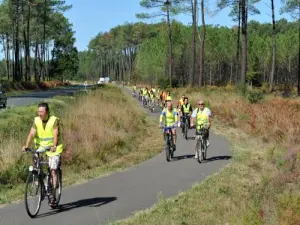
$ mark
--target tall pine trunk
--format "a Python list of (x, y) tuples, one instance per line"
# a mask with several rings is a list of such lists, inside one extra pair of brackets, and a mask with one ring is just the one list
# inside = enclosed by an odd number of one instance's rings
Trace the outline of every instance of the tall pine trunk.
[(168, 67), (169, 83), (170, 87), (172, 87), (172, 64), (173, 58), (172, 60), (173, 55), (172, 52), (172, 39), (171, 32), (170, 15), (170, 9), (168, 5), (167, 10), (167, 19), (168, 35)]
[(247, 12), (246, 7), (247, 9), (246, 0), (241, 0), (242, 2), (241, 6), (242, 12), (242, 54), (241, 71), (241, 83), (245, 83), (246, 74), (247, 70)]
[(189, 78), (189, 84), (190, 86), (194, 86), (195, 75), (196, 71), (196, 42), (197, 24), (197, 0), (191, 0), (192, 12), (193, 30), (193, 35), (192, 52), (192, 69)]
[(204, 9), (204, 0), (201, 0), (201, 4), (202, 28), (201, 37), (200, 54), (200, 67), (199, 82), (199, 86), (202, 86), (204, 77), (204, 52), (205, 42), (206, 28), (205, 24)]
[(270, 84), (269, 89), (269, 91), (272, 91), (273, 89), (274, 75), (275, 71), (276, 49), (276, 37), (275, 22), (274, 5), (274, 0), (271, 0), (272, 12), (272, 65), (271, 70), (269, 84)]

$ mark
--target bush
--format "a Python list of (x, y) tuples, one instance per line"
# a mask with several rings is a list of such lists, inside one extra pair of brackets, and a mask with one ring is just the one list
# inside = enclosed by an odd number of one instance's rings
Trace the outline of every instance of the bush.
[(261, 91), (249, 90), (248, 89), (246, 96), (246, 97), (249, 102), (250, 103), (252, 104), (257, 103), (264, 99), (264, 95)]
[(237, 82), (236, 89), (237, 93), (243, 96), (245, 96), (247, 91), (247, 87), (245, 83), (239, 82), (238, 84)]

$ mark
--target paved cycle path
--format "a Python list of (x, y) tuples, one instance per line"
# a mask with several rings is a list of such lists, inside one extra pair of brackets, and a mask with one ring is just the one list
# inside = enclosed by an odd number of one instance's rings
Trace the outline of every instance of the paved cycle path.
[[(100, 178), (91, 180), (81, 185), (76, 185), (63, 189), (60, 209), (54, 210), (50, 210), (47, 201), (42, 202), (42, 206), (37, 218), (33, 219), (29, 218), (25, 211), (24, 202), (13, 204), (0, 208), (0, 225), (93, 225), (106, 224), (113, 221), (134, 215), (134, 212), (148, 208), (157, 202), (157, 197), (160, 192), (166, 197), (170, 197), (191, 188), (195, 184), (203, 180), (208, 176), (217, 172), (221, 169), (228, 163), (231, 156), (229, 143), (223, 138), (215, 135), (211, 132), (210, 139), (211, 145), (208, 150), (208, 159), (205, 163), (199, 164), (194, 157), (194, 148), (195, 140), (191, 139), (187, 141), (178, 135), (177, 149), (175, 153), (176, 160), (168, 163), (165, 158), (165, 153), (162, 148), (162, 153), (149, 160), (131, 168), (124, 172), (117, 172), (107, 177)], [(159, 118), (159, 112), (151, 114), (157, 119)], [(193, 136), (194, 130), (189, 130), (189, 136)], [(129, 90), (125, 91), (130, 94)]]

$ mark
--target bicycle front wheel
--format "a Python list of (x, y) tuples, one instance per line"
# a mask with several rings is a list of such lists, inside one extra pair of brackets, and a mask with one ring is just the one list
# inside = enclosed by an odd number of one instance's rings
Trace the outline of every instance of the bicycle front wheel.
[(58, 168), (56, 172), (57, 176), (57, 185), (55, 190), (56, 192), (55, 197), (56, 195), (56, 200), (55, 205), (51, 206), (53, 205), (50, 205), (52, 209), (53, 208), (54, 209), (55, 207), (56, 209), (59, 204), (61, 198), (62, 190), (62, 172), (60, 168)]
[(165, 151), (166, 149), (166, 159), (169, 163), (171, 159), (171, 145), (170, 141), (167, 141), (166, 147)]
[(185, 131), (184, 136), (185, 134), (185, 138), (187, 141), (188, 135), (187, 137), (188, 131), (188, 124), (186, 120), (185, 125)]
[(205, 140), (203, 144), (203, 153), (202, 151), (203, 155), (203, 160), (206, 160), (207, 156), (207, 141)]
[(201, 163), (203, 160), (202, 150), (203, 146), (203, 141), (202, 140), (200, 141), (199, 142), (197, 146), (198, 146), (197, 150), (198, 158), (197, 158), (199, 163)]
[(28, 215), (32, 218), (36, 217), (40, 209), (42, 198), (42, 181), (38, 174), (36, 173), (31, 171), (28, 175), (26, 183), (25, 192), (25, 207)]

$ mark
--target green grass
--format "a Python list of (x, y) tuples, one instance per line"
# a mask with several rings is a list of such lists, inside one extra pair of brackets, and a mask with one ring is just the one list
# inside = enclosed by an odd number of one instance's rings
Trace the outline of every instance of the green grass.
[[(76, 183), (81, 183), (89, 179), (105, 175), (115, 171), (124, 170), (130, 166), (137, 164), (152, 157), (161, 151), (163, 143), (162, 144), (161, 135), (153, 119), (148, 116), (129, 96), (125, 96), (120, 89), (108, 86), (99, 90), (83, 92), (78, 96), (74, 97), (57, 97), (51, 100), (50, 107), (53, 114), (57, 115), (62, 119), (65, 149), (63, 157), (63, 174), (68, 175), (63, 177), (64, 186)], [(36, 110), (36, 105), (28, 107), (20, 107), (0, 113), (0, 126), (1, 140), (6, 140), (0, 143), (0, 160), (1, 164), (0, 181), (0, 203), (4, 204), (22, 198), (24, 191), (24, 184), (27, 174), (27, 169), (30, 164), (30, 156), (26, 154), (21, 153), (21, 147), (25, 142), (27, 133), (31, 127)], [(117, 117), (121, 111), (125, 112), (123, 116)], [(104, 105), (99, 109), (99, 101)]]
[(233, 153), (233, 158), (230, 164), (219, 172), (209, 177), (205, 180), (191, 189), (167, 200), (159, 194), (157, 204), (151, 208), (137, 213), (131, 218), (111, 223), (114, 225), (137, 225), (141, 224), (162, 225), (176, 225), (219, 224), (254, 225), (267, 224), (271, 225), (278, 224), (285, 224), (294, 225), (300, 223), (300, 175), (298, 171), (290, 167), (292, 166), (285, 156), (285, 149), (272, 144), (266, 144), (259, 139), (251, 136), (237, 128), (229, 127), (220, 122), (214, 120), (214, 129), (216, 133), (225, 137), (230, 141)]

